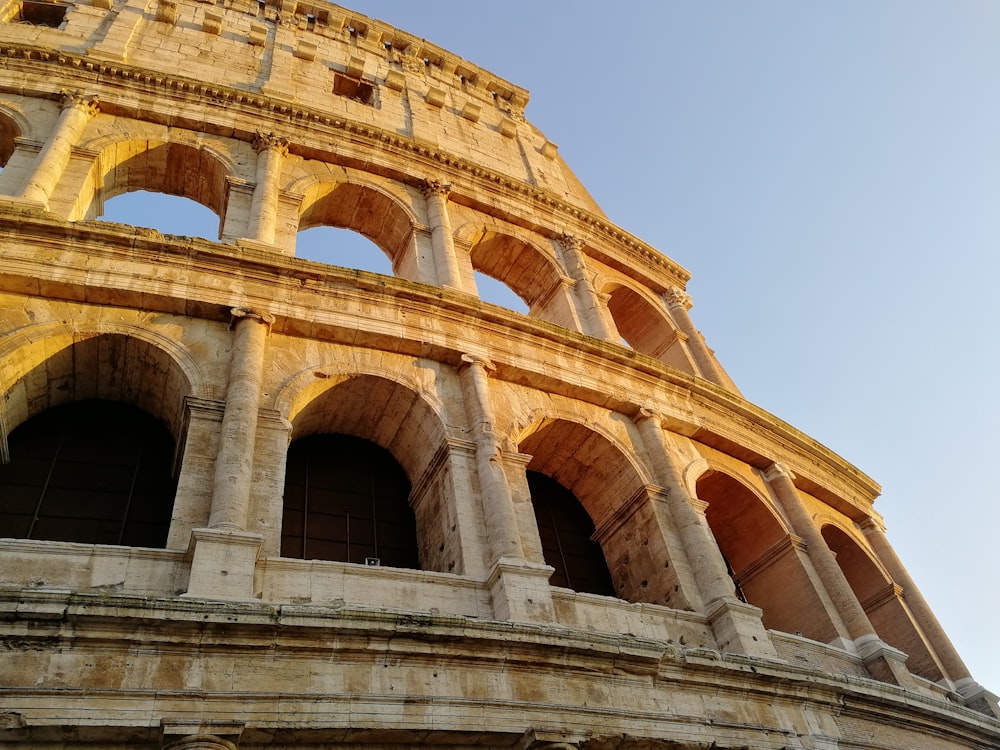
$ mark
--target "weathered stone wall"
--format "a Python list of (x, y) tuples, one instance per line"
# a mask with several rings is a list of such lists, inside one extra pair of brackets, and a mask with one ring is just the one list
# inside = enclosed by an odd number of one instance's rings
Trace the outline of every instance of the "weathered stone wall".
[[(873, 482), (826, 448), (743, 399), (691, 322), (684, 269), (608, 222), (545, 137), (523, 118), (528, 92), (403, 31), (328, 4), (107, 0), (69, 6), (54, 26), (19, 23), (35, 10), (16, 1), (5, 5), (0, 31), (0, 434), (5, 442), (20, 425), (60, 404), (92, 398), (127, 402), (162, 420), (174, 440), (177, 489), (165, 550), (0, 537), (0, 738), (15, 747), (50, 743), (224, 748), (313, 744), (579, 747), (987, 747), (1000, 741), (995, 698), (976, 685), (882, 535)], [(360, 436), (389, 451), (410, 479), (420, 571), (281, 557), (285, 462), (290, 442), (319, 432)], [(617, 595), (601, 596), (551, 586), (525, 472), (545, 473), (573, 492), (592, 521)], [(137, 189), (191, 198), (219, 214), (219, 243), (94, 221), (113, 196)], [(393, 263), (393, 278), (297, 259), (296, 232), (322, 224), (354, 230), (373, 240)], [(526, 301), (526, 317), (479, 301), (474, 270), (501, 280)]]

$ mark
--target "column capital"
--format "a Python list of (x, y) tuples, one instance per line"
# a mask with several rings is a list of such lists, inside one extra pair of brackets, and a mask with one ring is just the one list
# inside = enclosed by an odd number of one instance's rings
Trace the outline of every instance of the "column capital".
[(264, 324), (269, 328), (275, 321), (275, 317), (267, 313), (255, 311), (247, 308), (241, 308), (237, 307), (230, 310), (231, 320), (230, 326), (233, 326), (237, 322), (244, 319), (251, 320)]
[(483, 355), (469, 354), (461, 354), (459, 369), (476, 366), (481, 368), (487, 375), (496, 370), (496, 365), (487, 357)]
[(452, 190), (452, 186), (450, 183), (432, 179), (425, 179), (421, 187), (422, 194), (426, 197), (430, 197), (434, 195), (440, 196), (446, 199)]
[(60, 93), (60, 108), (63, 110), (78, 108), (89, 116), (95, 116), (99, 111), (99, 98), (97, 95), (85, 94), (79, 91), (62, 90)]
[(252, 143), (254, 149), (258, 154), (268, 150), (275, 150), (283, 156), (287, 155), (289, 142), (287, 138), (282, 136), (278, 136), (273, 133), (268, 133), (258, 130), (255, 134)]
[(637, 410), (635, 419), (637, 423), (643, 422), (647, 420), (653, 420), (657, 427), (662, 427), (662, 422), (664, 417), (661, 412), (651, 407), (644, 406), (640, 406)]
[(857, 523), (857, 524), (863, 533), (874, 533), (885, 534), (886, 527), (884, 521), (880, 518), (869, 516)]
[(774, 462), (763, 472), (763, 476), (766, 481), (770, 483), (779, 477), (786, 477), (790, 482), (796, 478), (794, 473), (786, 466), (779, 462)]
[(568, 233), (563, 233), (556, 238), (559, 243), (564, 247), (571, 250), (582, 252), (586, 242), (581, 238)]
[(661, 296), (669, 308), (681, 308), (685, 310), (689, 310), (693, 304), (691, 296), (679, 289), (674, 287), (669, 287)]

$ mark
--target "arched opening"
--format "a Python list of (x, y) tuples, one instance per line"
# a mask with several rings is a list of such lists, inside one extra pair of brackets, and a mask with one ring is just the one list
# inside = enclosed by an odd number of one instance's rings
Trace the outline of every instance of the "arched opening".
[(190, 199), (142, 190), (138, 190), (118, 195), (104, 203), (104, 210), (99, 220), (154, 229), (164, 234), (198, 237), (212, 241), (218, 240), (219, 217), (210, 210)]
[[(305, 230), (322, 226), (353, 230), (374, 243), (389, 259), (394, 273), (407, 266), (406, 257), (413, 241), (413, 231), (411, 218), (398, 202), (387, 194), (368, 186), (353, 183), (339, 182), (316, 184), (308, 190), (303, 200), (299, 220), (299, 237)], [(401, 273), (405, 277), (411, 274)]]
[(767, 628), (790, 633), (798, 633), (815, 640), (826, 642), (834, 641), (839, 635), (819, 595), (806, 565), (805, 552), (787, 533), (777, 517), (756, 494), (738, 480), (720, 471), (708, 471), (697, 480), (696, 491), (698, 498), (708, 503), (706, 517), (741, 598), (763, 610), (763, 623)]
[(655, 306), (641, 295), (625, 286), (615, 286), (608, 291), (608, 309), (621, 337), (629, 346), (637, 351), (657, 359), (675, 368), (694, 374), (694, 369), (683, 342), (683, 338), (676, 330), (668, 319), (665, 311), (658, 310)]
[[(590, 535), (597, 547), (585, 547), (582, 553), (594, 556), (589, 562), (592, 569), (603, 565), (609, 571), (615, 596), (629, 601), (654, 603), (679, 608), (688, 607), (671, 563), (656, 504), (650, 498), (645, 481), (624, 450), (602, 434), (579, 423), (563, 419), (543, 420), (519, 443), (518, 450), (532, 457), (527, 466), (532, 503), (536, 501), (536, 493), (545, 490), (544, 498), (550, 493), (563, 509), (574, 503), (585, 512), (594, 531)], [(558, 568), (543, 547), (552, 543), (545, 541), (545, 515), (535, 506), (545, 561)]]
[(561, 277), (553, 261), (527, 242), (512, 236), (483, 228), (471, 242), (470, 256), (480, 299), (568, 327), (572, 318), (565, 295), (559, 295)]
[(162, 421), (177, 442), (183, 430), (185, 396), (191, 393), (191, 383), (183, 370), (166, 351), (144, 339), (122, 334), (89, 334), (77, 332), (60, 340), (42, 337), (20, 349), (17, 365), (4, 368), (15, 379), (10, 383), (0, 383), (0, 389), (6, 387), (4, 410), (7, 427), (11, 429), (49, 408), (74, 401), (96, 399), (131, 404)]
[(388, 451), (365, 439), (347, 435), (315, 434), (296, 441), (289, 448), (286, 469), (281, 553), (284, 557), (325, 560), (418, 569), (415, 518), (408, 502), (411, 486), (406, 474)]
[(19, 425), (8, 438), (10, 463), (0, 465), (0, 528), (3, 536), (26, 539), (163, 548), (166, 543), (177, 482), (172, 473), (174, 448), (172, 436), (160, 421), (129, 404), (95, 400), (86, 400), (55, 406)]
[[(392, 541), (392, 546), (411, 551), (396, 557), (402, 567), (418, 567), (411, 550), (418, 549), (419, 568), (461, 573), (463, 565), (459, 534), (454, 529), (454, 511), (449, 500), (454, 494), (443, 426), (438, 415), (418, 393), (399, 383), (376, 375), (355, 375), (316, 381), (302, 393), (291, 411), (293, 442), (288, 455), (287, 479), (292, 489), (285, 499), (287, 517), (294, 523), (301, 493), (295, 486), (303, 484), (300, 451), (308, 451), (309, 465), (341, 467), (333, 471), (356, 485), (370, 493), (371, 472), (389, 475), (390, 460), (399, 470), (397, 487), (407, 511), (397, 506), (390, 514), (397, 527), (388, 531), (411, 534), (408, 542)], [(282, 528), (283, 548), (295, 554), (294, 548), (284, 543), (302, 531)], [(355, 466), (330, 452), (333, 447), (354, 458)], [(358, 479), (362, 460), (368, 473)], [(311, 436), (318, 436), (315, 441), (303, 442)], [(361, 558), (348, 556), (352, 563)]]
[(944, 676), (930, 646), (926, 641), (905, 602), (905, 593), (896, 586), (867, 553), (844, 531), (832, 525), (825, 525), (821, 531), (823, 538), (834, 553), (844, 575), (880, 638), (890, 645), (908, 654), (907, 667), (912, 673), (933, 681), (939, 680)]
[(592, 538), (595, 531), (594, 524), (573, 493), (551, 478), (538, 472), (527, 471), (527, 480), (545, 562), (555, 568), (550, 580), (551, 584), (581, 592), (612, 596), (616, 594), (600, 545)]
[(392, 276), (393, 270), (391, 261), (380, 248), (369, 239), (356, 231), (328, 226), (315, 226), (299, 232), (296, 239), (296, 256), (302, 258), (318, 262)]
[[(144, 191), (186, 198), (212, 211), (217, 217), (213, 240), (220, 236), (218, 219), (224, 212), (227, 193), (227, 180), (228, 170), (224, 162), (206, 148), (176, 142), (140, 141), (127, 140), (109, 144), (101, 152), (101, 157), (95, 161), (94, 171), (108, 164), (103, 173), (95, 174), (94, 184), (98, 185), (102, 203), (124, 193)], [(81, 196), (87, 202), (80, 207), (80, 215), (88, 219), (96, 218), (98, 210), (97, 196)], [(133, 220), (127, 218), (126, 223), (135, 224)]]

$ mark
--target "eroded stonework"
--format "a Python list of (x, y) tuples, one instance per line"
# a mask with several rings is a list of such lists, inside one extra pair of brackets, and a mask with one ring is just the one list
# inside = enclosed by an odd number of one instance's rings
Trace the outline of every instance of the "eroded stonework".
[[(325, 3), (168, 0), (93, 0), (83, 5), (10, 0), (0, 23), (0, 600), (0, 740), (13, 748), (49, 745), (223, 750), (314, 746), (628, 750), (651, 748), (986, 748), (1000, 745), (997, 698), (975, 682), (883, 535), (874, 482), (821, 445), (743, 399), (691, 321), (686, 270), (607, 220), (546, 138), (523, 118), (529, 92), (402, 30)], [(406, 477), (411, 518), (377, 516), (372, 478), (372, 511), (328, 511), (330, 490), (307, 476), (318, 458), (289, 458), (306, 437), (347, 435), (359, 451), (387, 452)], [(164, 457), (173, 499), (167, 519), (153, 518), (144, 453), (122, 469), (99, 447), (31, 427), (46, 415), (71, 432), (66, 404), (111, 402), (152, 417), (172, 447)], [(97, 221), (106, 200), (137, 189), (194, 199), (221, 217), (218, 243)], [(371, 239), (393, 263), (391, 277), (296, 258), (296, 234), (315, 225), (351, 229)], [(352, 518), (370, 523), (384, 546), (413, 542), (419, 565), (393, 568), (348, 529)], [(506, 283), (530, 308), (526, 316), (479, 301), (475, 270)], [(108, 511), (115, 474), (128, 478), (125, 511)], [(304, 500), (294, 500), (285, 469), (303, 465)], [(572, 500), (548, 499), (544, 515), (539, 476)], [(573, 532), (565, 502), (583, 514), (586, 534)], [(320, 517), (291, 540), (291, 521)]]

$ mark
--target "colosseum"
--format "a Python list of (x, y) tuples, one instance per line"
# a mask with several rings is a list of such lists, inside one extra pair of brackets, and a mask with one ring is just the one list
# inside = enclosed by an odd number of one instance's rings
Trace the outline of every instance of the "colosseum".
[[(885, 538), (874, 481), (809, 437), (744, 399), (690, 319), (685, 269), (607, 219), (546, 137), (524, 118), (528, 91), (401, 29), (319, 0), (4, 0), (0, 44), (0, 740), (7, 748), (191, 750), (667, 750), (1000, 748), (998, 699), (975, 681)], [(140, 189), (187, 198), (219, 215), (217, 242), (99, 220), (105, 200)], [(371, 239), (391, 263), (391, 276), (297, 258), (297, 233), (322, 226), (351, 230)], [(480, 300), (476, 272), (504, 283), (525, 302), (525, 315)]]

